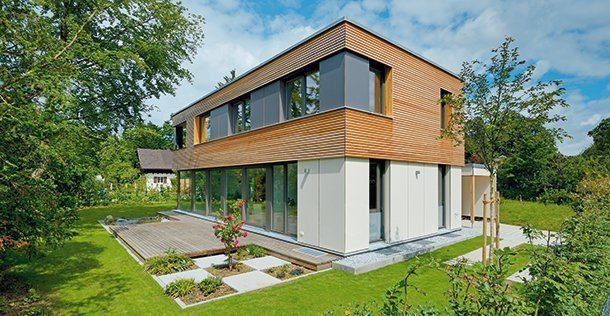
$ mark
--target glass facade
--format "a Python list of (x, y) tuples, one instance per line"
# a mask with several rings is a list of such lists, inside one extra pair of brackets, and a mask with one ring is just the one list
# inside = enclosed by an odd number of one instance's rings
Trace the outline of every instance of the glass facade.
[(319, 112), (320, 103), (319, 98), (320, 73), (317, 70), (306, 73), (286, 82), (286, 87), (287, 95), (286, 100), (288, 100), (289, 118), (295, 118), (307, 115), (315, 114)]
[(285, 165), (273, 165), (273, 202), (272, 206), (271, 229), (278, 232), (284, 232), (285, 228), (285, 193), (286, 189), (285, 180)]
[(227, 208), (233, 203), (243, 198), (242, 190), (243, 188), (242, 184), (243, 180), (243, 173), (241, 168), (237, 169), (226, 169), (226, 187), (227, 185), (226, 193), (226, 202)]
[(224, 208), (221, 197), (222, 197), (222, 170), (212, 170), (208, 173), (210, 173), (210, 205), (208, 215), (219, 216), (218, 212), (224, 210)]
[(179, 187), (178, 206), (180, 210), (188, 211), (192, 211), (192, 177), (191, 179), (192, 171), (183, 171), (178, 173)]
[(203, 171), (195, 171), (195, 185), (194, 189), (195, 195), (195, 199), (193, 212), (200, 214), (206, 214), (207, 210), (207, 172)]
[(286, 214), (286, 233), (290, 235), (297, 235), (297, 177), (298, 173), (297, 163), (288, 163), (287, 166), (287, 182), (286, 205), (287, 209)]
[(247, 171), (248, 196), (247, 207), (246, 222), (251, 225), (262, 227), (266, 227), (266, 168), (248, 168)]

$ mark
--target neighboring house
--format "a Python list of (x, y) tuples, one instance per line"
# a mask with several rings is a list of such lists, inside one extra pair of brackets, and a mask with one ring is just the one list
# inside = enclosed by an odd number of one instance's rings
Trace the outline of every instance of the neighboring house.
[(140, 167), (146, 178), (146, 182), (147, 188), (158, 190), (162, 188), (168, 188), (172, 186), (171, 179), (176, 177), (172, 169), (172, 151), (168, 150), (144, 149), (138, 148), (137, 151)]
[[(475, 218), (483, 218), (483, 201), (486, 193), (487, 199), (490, 199), (491, 185), (489, 176), (490, 174), (482, 164), (469, 163), (464, 166), (462, 173), (462, 186), (463, 190), (462, 195), (462, 216), (470, 218), (471, 214)], [(488, 217), (490, 211), (488, 209)], [(470, 208), (472, 204), (474, 207)]]
[(438, 102), (442, 94), (460, 92), (463, 83), (455, 74), (347, 19), (341, 19), (238, 77), (232, 82), (206, 95), (172, 116), (176, 139), (174, 162), (180, 177), (190, 179), (188, 187), (180, 187), (179, 209), (188, 212), (209, 216), (235, 199), (247, 199), (243, 212), (246, 224), (294, 238), (298, 243), (346, 255), (461, 228), (462, 167), (464, 163), (464, 147), (446, 139), (439, 139), (440, 132), (449, 117), (449, 109)]

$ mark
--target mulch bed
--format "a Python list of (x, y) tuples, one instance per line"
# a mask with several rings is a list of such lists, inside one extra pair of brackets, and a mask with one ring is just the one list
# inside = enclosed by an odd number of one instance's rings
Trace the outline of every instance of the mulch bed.
[(252, 271), (255, 270), (241, 263), (235, 263), (232, 270), (229, 270), (228, 266), (215, 266), (204, 269), (209, 272), (213, 275), (217, 277), (226, 277), (243, 273)]
[(198, 289), (193, 291), (187, 295), (179, 298), (186, 304), (192, 304), (200, 302), (209, 300), (215, 298), (224, 296), (230, 294), (237, 292), (227, 285), (223, 283), (220, 287), (219, 287), (212, 293), (206, 296), (202, 294), (204, 293)]
[(283, 266), (272, 268), (265, 270), (264, 272), (278, 279), (285, 280), (289, 279), (310, 273), (314, 271), (298, 265), (292, 264), (288, 264)]

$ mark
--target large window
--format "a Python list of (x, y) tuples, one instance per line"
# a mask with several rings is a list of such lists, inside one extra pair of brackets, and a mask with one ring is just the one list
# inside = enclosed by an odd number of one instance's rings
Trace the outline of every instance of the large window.
[(179, 192), (178, 199), (179, 204), (178, 206), (180, 210), (188, 211), (192, 210), (192, 171), (183, 171), (178, 173), (179, 188)]
[(262, 167), (262, 168), (247, 168), (248, 190), (248, 194), (247, 209), (246, 222), (252, 225), (262, 227), (266, 227), (266, 168)]
[(242, 169), (241, 168), (237, 169), (226, 169), (226, 181), (227, 185), (226, 196), (226, 201), (227, 207), (233, 203), (237, 201), (242, 199), (242, 182), (243, 178)]
[(241, 100), (236, 103), (232, 105), (232, 129), (233, 133), (240, 133), (245, 131), (249, 131), (251, 128), (251, 122), (250, 115), (251, 111), (250, 100), (248, 97), (247, 99)]
[(186, 125), (183, 124), (176, 126), (174, 128), (174, 138), (175, 148), (178, 149), (185, 148), (186, 144), (186, 139), (185, 126)]
[(286, 205), (287, 209), (286, 216), (286, 226), (287, 228), (286, 233), (292, 235), (297, 235), (297, 176), (298, 172), (297, 163), (289, 163), (287, 166), (287, 182)]
[(222, 197), (222, 170), (210, 170), (210, 206), (209, 215), (213, 215), (217, 216), (219, 211), (224, 210), (224, 206), (223, 206), (221, 197)]
[(319, 112), (319, 89), (320, 75), (318, 70), (315, 70), (296, 77), (286, 82), (286, 88), (289, 119), (314, 114)]
[(207, 212), (207, 171), (195, 171), (195, 185), (194, 189), (195, 195), (195, 199), (193, 212), (201, 214), (206, 214)]
[(369, 69), (369, 111), (379, 113), (383, 113), (383, 100), (384, 78), (384, 73), (382, 67), (376, 66), (371, 66)]
[(272, 206), (271, 229), (278, 232), (284, 232), (285, 228), (285, 196), (286, 186), (285, 182), (286, 174), (284, 165), (273, 165), (273, 202)]
[(451, 113), (450, 111), (450, 107), (446, 105), (446, 104), (443, 100), (447, 95), (451, 95), (451, 93), (445, 90), (441, 89), (440, 95), (441, 99), (440, 106), (441, 106), (440, 111), (440, 128), (444, 130), (447, 126), (448, 121), (450, 118)]

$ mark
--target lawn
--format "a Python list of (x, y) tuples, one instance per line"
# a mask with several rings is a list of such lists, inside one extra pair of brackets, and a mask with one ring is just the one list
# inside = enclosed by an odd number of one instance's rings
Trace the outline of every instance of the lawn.
[(506, 199), (501, 202), (501, 222), (507, 224), (523, 226), (529, 223), (538, 229), (556, 231), (560, 229), (562, 223), (565, 219), (574, 215), (573, 211), (570, 207), (565, 205), (547, 204), (537, 202), (510, 200)]
[[(306, 314), (319, 314), (327, 310), (336, 309), (355, 301), (360, 302), (381, 298), (387, 288), (399, 280), (405, 271), (405, 263), (399, 263), (365, 274), (354, 276), (341, 271), (332, 270), (280, 285), (183, 310), (164, 294), (157, 284), (96, 221), (107, 215), (133, 217), (152, 215), (161, 210), (170, 209), (174, 204), (157, 204), (145, 206), (122, 206), (89, 208), (81, 211), (81, 219), (78, 226), (78, 235), (61, 248), (47, 256), (31, 262), (23, 262), (15, 267), (11, 271), (29, 282), (37, 289), (49, 297), (60, 314), (153, 314), (158, 315), (189, 314), (263, 314), (267, 315)], [(414, 304), (425, 303), (441, 307), (446, 304), (447, 278), (444, 272), (434, 268), (425, 268), (413, 280), (426, 294), (413, 293)], [(480, 238), (474, 238), (433, 252), (428, 255), (443, 261), (478, 248), (481, 244)], [(526, 260), (516, 258), (521, 267)]]

